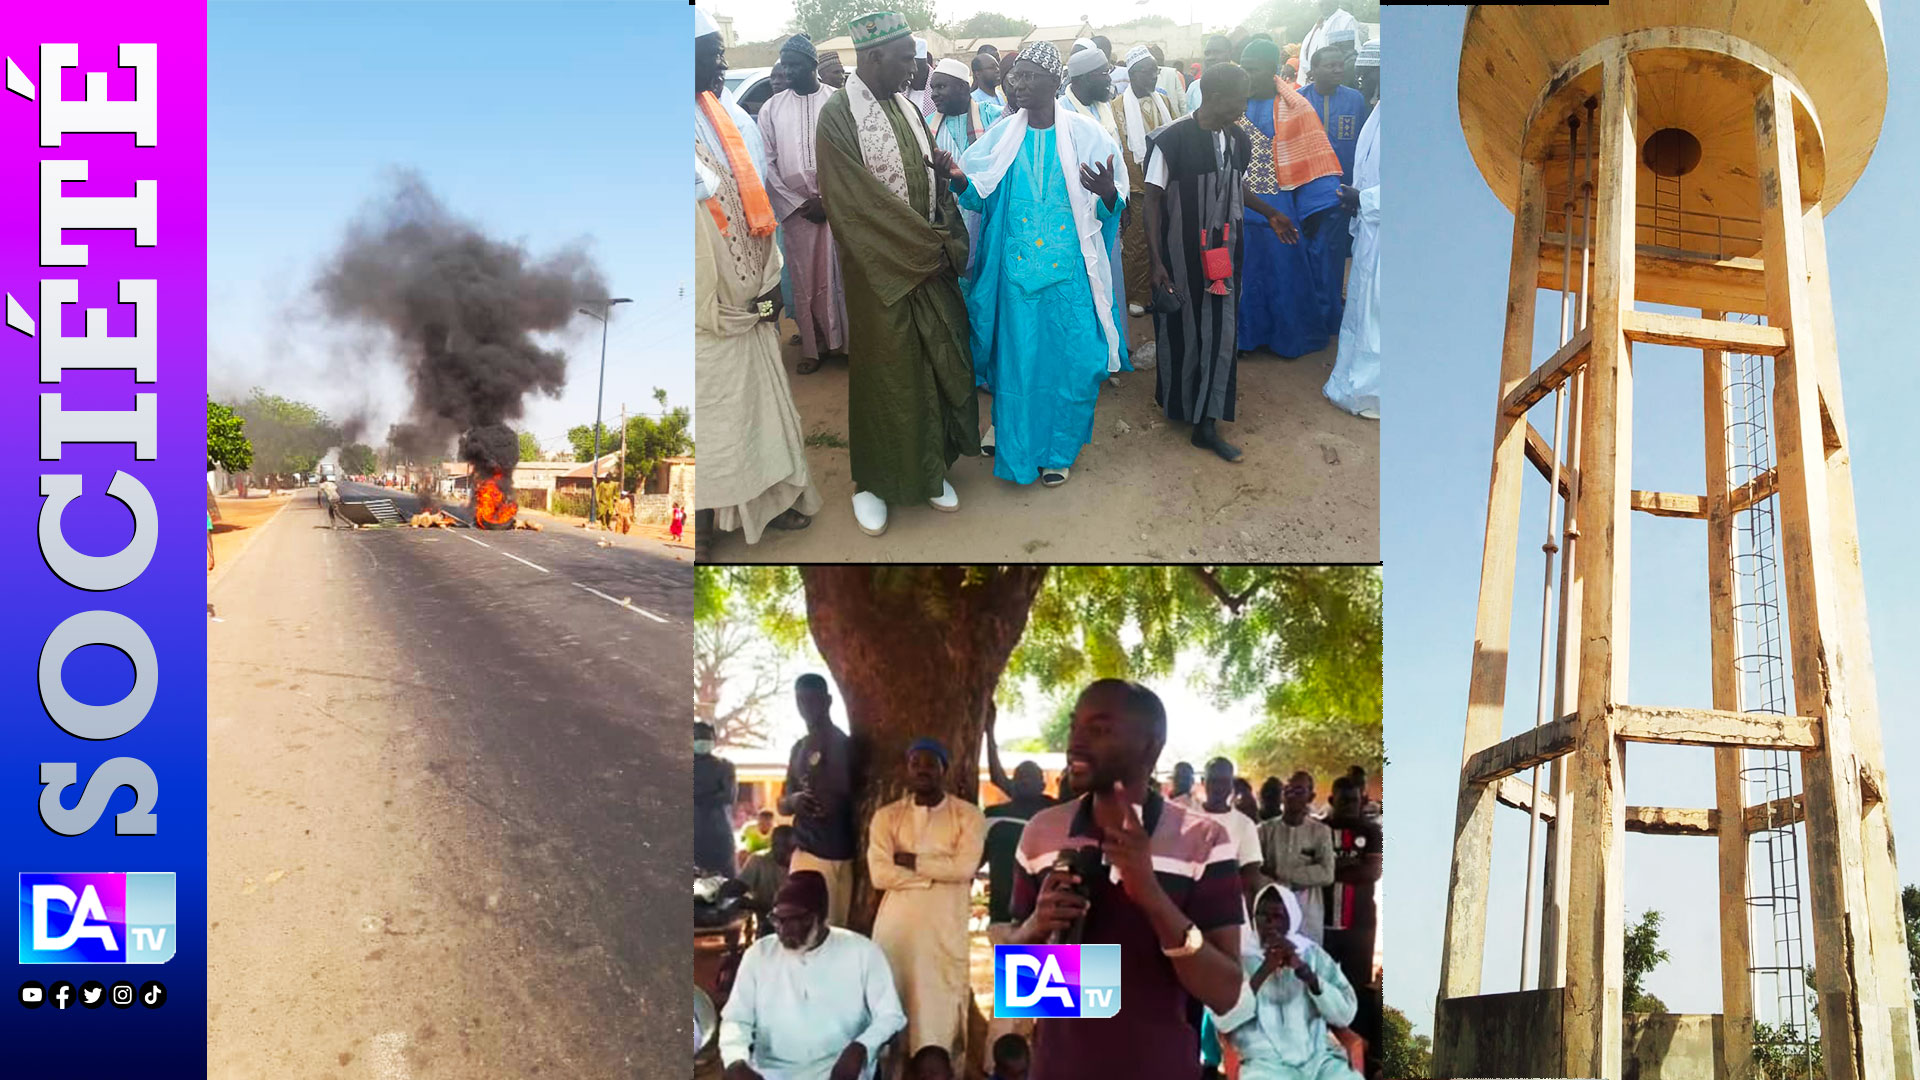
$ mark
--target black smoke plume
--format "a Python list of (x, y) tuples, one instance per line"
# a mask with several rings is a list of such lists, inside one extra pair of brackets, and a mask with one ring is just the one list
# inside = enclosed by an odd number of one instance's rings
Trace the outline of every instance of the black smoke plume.
[(461, 458), (482, 472), (499, 469), (506, 485), (518, 460), (517, 436), (507, 424), (521, 417), (528, 394), (558, 396), (566, 382), (566, 355), (537, 345), (532, 335), (565, 329), (581, 305), (597, 306), (608, 294), (601, 272), (577, 245), (538, 259), (521, 246), (493, 238), (448, 211), (416, 175), (402, 174), (389, 194), (368, 204), (348, 226), (342, 246), (329, 261), (315, 286), (328, 316), (384, 330), (392, 336), (413, 395), (405, 419), (391, 427), (387, 441), (410, 458), (425, 462), (445, 453), (458, 439)]

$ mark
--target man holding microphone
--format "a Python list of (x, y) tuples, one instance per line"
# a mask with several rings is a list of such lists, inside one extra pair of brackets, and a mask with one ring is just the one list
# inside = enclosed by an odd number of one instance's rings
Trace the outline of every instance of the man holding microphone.
[[(1243, 984), (1239, 956), (1243, 901), (1235, 846), (1221, 825), (1166, 801), (1150, 781), (1166, 735), (1166, 715), (1157, 695), (1137, 684), (1111, 679), (1096, 681), (1082, 694), (1074, 710), (1067, 757), (1072, 789), (1088, 794), (1033, 816), (1022, 834), (1013, 905), (1015, 944), (1041, 944), (1067, 937), (1081, 943), (1120, 945), (1124, 1019), (1040, 1019), (1036, 1035), (1030, 1080), (1106, 1075), (1154, 1077), (1158, 1080), (1198, 1080), (1201, 1074), (1196, 1032), (1187, 1017), (1190, 998), (1224, 1014), (1239, 1001)], [(1088, 879), (1064, 866), (1089, 867)]]

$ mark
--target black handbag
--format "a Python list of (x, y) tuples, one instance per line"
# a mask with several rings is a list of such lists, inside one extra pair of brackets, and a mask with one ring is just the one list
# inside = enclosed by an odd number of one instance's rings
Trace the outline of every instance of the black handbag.
[(1156, 315), (1169, 315), (1180, 311), (1184, 305), (1184, 298), (1170, 286), (1153, 288), (1149, 310)]

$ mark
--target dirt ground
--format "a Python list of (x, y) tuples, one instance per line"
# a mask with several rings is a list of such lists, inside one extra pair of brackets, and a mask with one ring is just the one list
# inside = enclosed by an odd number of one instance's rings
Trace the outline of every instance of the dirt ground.
[[(1236, 423), (1221, 425), (1224, 436), (1244, 451), (1243, 461), (1232, 465), (1189, 444), (1190, 427), (1167, 421), (1153, 402), (1155, 371), (1125, 373), (1101, 394), (1090, 444), (1084, 448), (1064, 487), (1019, 486), (992, 476), (991, 458), (962, 458), (949, 473), (962, 507), (949, 515), (924, 506), (891, 507), (887, 532), (877, 539), (860, 533), (850, 505), (853, 492), (847, 448), (847, 364), (832, 362), (810, 375), (798, 375), (792, 322), (783, 320), (784, 359), (808, 443), (808, 463), (824, 504), (810, 528), (797, 532), (769, 531), (751, 547), (739, 533), (721, 534), (714, 545), (711, 561), (777, 563), (860, 561), (943, 562), (1371, 562), (1379, 560), (1378, 422), (1353, 417), (1329, 403), (1320, 392), (1334, 364), (1333, 348), (1291, 361), (1260, 352), (1240, 358)], [(1130, 338), (1137, 342), (1151, 336), (1151, 319), (1131, 319)], [(982, 396), (982, 421), (989, 422), (992, 398)]]
[[(690, 553), (693, 547), (693, 529), (690, 517), (680, 540), (676, 541), (671, 537), (670, 526), (664, 524), (656, 525), (636, 523), (628, 534), (609, 533), (610, 537), (651, 540), (675, 550)], [(540, 521), (545, 527), (568, 527), (585, 529), (585, 518), (524, 509), (520, 512), (532, 520)]]
[[(224, 574), (225, 570), (259, 534), (260, 528), (300, 493), (285, 491), (271, 497), (261, 490), (244, 499), (232, 496), (217, 497), (218, 513), (213, 529), (214, 567), (210, 575), (210, 584)], [(313, 489), (305, 489), (304, 496), (313, 499)]]

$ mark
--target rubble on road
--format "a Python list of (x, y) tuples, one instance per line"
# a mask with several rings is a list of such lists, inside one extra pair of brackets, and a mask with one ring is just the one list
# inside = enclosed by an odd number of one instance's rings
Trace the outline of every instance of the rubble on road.
[(459, 528), (464, 527), (464, 523), (450, 515), (440, 511), (429, 510), (413, 515), (409, 520), (408, 524), (415, 528)]

